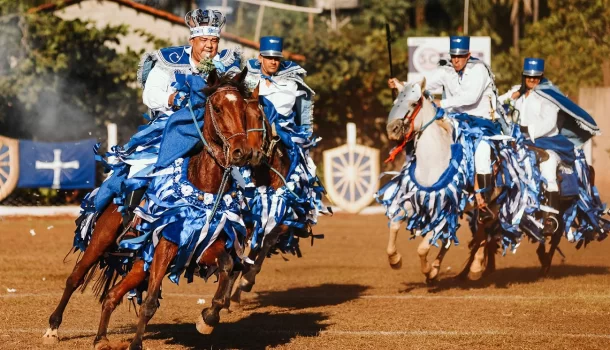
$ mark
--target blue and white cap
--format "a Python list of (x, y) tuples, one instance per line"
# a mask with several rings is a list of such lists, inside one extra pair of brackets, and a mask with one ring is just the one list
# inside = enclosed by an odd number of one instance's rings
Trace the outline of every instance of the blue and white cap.
[(470, 37), (468, 36), (451, 36), (450, 39), (450, 55), (463, 55), (469, 53), (470, 45)]
[(526, 76), (542, 76), (544, 73), (544, 60), (540, 58), (525, 58), (523, 66), (523, 72), (522, 74)]
[(196, 9), (188, 12), (185, 16), (185, 23), (190, 29), (191, 34), (190, 38), (202, 36), (209, 36), (220, 37), (221, 30), (226, 22), (226, 17), (221, 12), (214, 10), (206, 10)]
[(282, 57), (283, 45), (283, 38), (275, 36), (266, 36), (260, 38), (260, 55), (268, 57)]

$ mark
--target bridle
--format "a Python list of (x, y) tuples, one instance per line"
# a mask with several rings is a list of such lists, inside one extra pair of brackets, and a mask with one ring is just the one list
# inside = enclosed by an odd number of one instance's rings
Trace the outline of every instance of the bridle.
[(257, 103), (257, 106), (261, 113), (262, 119), (262, 128), (255, 128), (247, 129), (246, 132), (247, 134), (257, 132), (262, 132), (262, 139), (263, 141), (260, 150), (269, 160), (271, 158), (276, 147), (275, 147), (280, 140), (279, 136), (277, 136), (274, 125), (271, 125), (271, 132), (272, 138), (270, 141), (267, 139), (267, 135), (268, 131), (266, 122), (267, 118), (263, 108), (259, 103), (258, 99), (255, 98), (251, 99), (245, 99), (246, 105), (250, 103)]
[[(232, 86), (220, 87), (209, 96), (206, 101), (206, 109), (205, 113), (209, 111), (215, 133), (222, 141), (223, 154), (227, 164), (222, 164), (216, 155), (216, 153), (206, 140), (201, 130), (198, 126), (197, 120), (194, 114), (190, 100), (189, 100), (187, 104), (196, 129), (203, 144), (205, 149), (219, 166), (224, 170), (220, 186), (218, 192), (216, 200), (213, 206), (212, 211), (207, 220), (209, 225), (219, 206), (222, 196), (221, 196), (231, 177), (232, 166), (231, 168), (228, 152), (229, 150), (229, 145), (228, 141), (237, 136), (247, 136), (246, 132), (237, 132), (227, 137), (224, 134), (220, 129), (217, 120), (211, 100), (216, 93), (230, 91), (234, 91), (239, 93), (239, 89)], [(240, 255), (243, 255), (243, 251)]]
[(277, 151), (279, 156), (283, 158), (283, 153), (275, 146), (281, 141), (280, 137), (276, 134), (275, 126), (271, 123), (271, 132), (272, 138), (270, 142), (267, 138), (267, 125), (266, 121), (268, 120), (263, 108), (256, 97), (252, 99), (245, 99), (246, 104), (257, 102), (262, 118), (262, 128), (255, 128), (247, 129), (246, 133), (257, 132), (262, 132), (263, 140), (260, 150), (266, 157), (262, 163), (278, 176), (286, 186), (286, 190), (298, 199), (298, 195), (287, 186), (288, 183), (285, 177), (276, 169), (270, 164), (268, 160), (272, 159), (274, 151)]
[[(418, 101), (413, 111), (410, 115), (406, 115), (403, 119), (403, 125), (405, 122), (409, 124), (409, 128), (406, 134), (402, 143), (398, 146), (392, 149), (388, 158), (383, 163), (389, 163), (394, 161), (396, 157), (405, 147), (407, 143), (413, 139), (416, 135), (414, 131), (414, 125), (415, 119), (422, 108), (424, 96), (422, 95)], [(420, 133), (424, 130), (420, 130), (418, 134), (422, 134)]]
[(235, 87), (229, 86), (219, 88), (208, 97), (206, 103), (206, 112), (210, 112), (210, 117), (215, 133), (220, 139), (222, 143), (222, 155), (224, 156), (225, 162), (221, 162), (221, 161), (214, 150), (206, 140), (202, 132), (198, 126), (197, 128), (197, 122), (190, 101), (187, 104), (192, 117), (201, 140), (202, 140), (204, 147), (218, 165), (226, 171), (231, 168), (229, 153), (230, 146), (229, 141), (235, 137), (242, 136), (246, 137), (247, 136), (245, 132), (236, 132), (227, 137), (222, 131), (219, 126), (216, 115), (214, 112), (214, 107), (211, 101), (214, 95), (220, 92), (234, 91), (239, 93), (239, 90)]
[(244, 99), (244, 100), (246, 104), (246, 108), (252, 103), (257, 103), (257, 107), (261, 113), (263, 120), (262, 127), (260, 128), (254, 128), (248, 129), (246, 130), (246, 134), (252, 133), (255, 132), (262, 132), (263, 140), (263, 146), (260, 148), (264, 149), (267, 141), (266, 136), (267, 136), (267, 132), (266, 123), (264, 122), (264, 118), (266, 118), (264, 111), (262, 107), (259, 103), (258, 98), (251, 98), (249, 99)]

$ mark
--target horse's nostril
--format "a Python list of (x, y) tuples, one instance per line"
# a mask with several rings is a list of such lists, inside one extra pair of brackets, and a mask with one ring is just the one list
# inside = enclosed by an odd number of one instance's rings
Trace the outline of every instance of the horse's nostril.
[(235, 149), (232, 154), (233, 159), (237, 160), (242, 158), (243, 154), (243, 153), (241, 149)]

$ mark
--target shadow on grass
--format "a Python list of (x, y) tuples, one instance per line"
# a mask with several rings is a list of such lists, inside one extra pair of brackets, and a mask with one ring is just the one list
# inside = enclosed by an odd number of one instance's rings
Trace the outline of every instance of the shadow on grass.
[(329, 318), (322, 313), (299, 313), (295, 314), (283, 313), (278, 314), (265, 312), (252, 314), (233, 323), (220, 323), (211, 335), (202, 335), (198, 333), (193, 323), (173, 324), (152, 324), (147, 327), (147, 334), (144, 339), (144, 346), (149, 339), (165, 340), (166, 344), (179, 345), (191, 349), (263, 349), (283, 345), (288, 343), (297, 336), (306, 337), (314, 337), (327, 328), (328, 324), (321, 323)]
[(442, 275), (440, 280), (431, 285), (424, 283), (404, 283), (404, 289), (400, 292), (408, 293), (416, 289), (427, 289), (432, 293), (440, 292), (452, 289), (480, 289), (492, 287), (499, 288), (507, 288), (512, 284), (523, 284), (540, 282), (546, 279), (552, 280), (575, 276), (602, 275), (610, 274), (610, 268), (603, 266), (593, 266), (571, 265), (561, 264), (552, 267), (549, 274), (546, 278), (540, 278), (540, 267), (511, 267), (499, 269), (493, 273), (483, 277), (477, 281), (463, 280), (459, 279), (455, 276)]
[(358, 299), (369, 287), (357, 284), (322, 284), (317, 286), (293, 288), (283, 291), (269, 291), (259, 292), (252, 301), (257, 307), (273, 306), (290, 309), (297, 309), (333, 306), (338, 305), (353, 300)]

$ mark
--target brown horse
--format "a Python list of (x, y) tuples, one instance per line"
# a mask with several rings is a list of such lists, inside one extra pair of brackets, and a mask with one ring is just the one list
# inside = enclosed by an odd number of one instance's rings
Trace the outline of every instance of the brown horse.
[[(203, 254), (197, 262), (199, 266), (217, 267), (219, 280), (218, 288), (212, 301), (212, 306), (203, 310), (202, 316), (197, 323), (197, 329), (204, 334), (209, 334), (220, 321), (219, 311), (223, 308), (228, 308), (231, 288), (229, 281), (234, 273), (234, 266), (232, 254), (225, 249), (227, 237), (221, 235)], [(147, 297), (141, 308), (140, 322), (138, 326), (138, 332), (143, 332), (146, 324), (155, 312), (158, 298), (159, 287), (169, 265), (177, 253), (177, 246), (162, 238), (155, 249), (155, 256), (149, 271), (151, 276), (149, 281)], [(148, 275), (144, 270), (144, 265), (143, 261), (138, 261), (124, 278), (108, 292), (102, 304), (102, 312), (98, 332), (94, 341), (96, 348), (108, 348), (107, 329), (111, 314), (127, 292), (141, 284)], [(219, 190), (222, 181), (223, 169), (218, 166), (218, 160), (208, 152), (201, 152), (191, 157), (187, 179), (203, 192), (212, 193)], [(239, 103), (233, 98), (228, 99), (238, 104), (245, 104), (246, 114), (256, 113), (260, 110), (252, 105), (253, 100), (245, 100), (241, 98)], [(235, 91), (235, 89), (223, 87), (222, 83), (217, 87), (211, 87), (203, 91), (211, 97), (218, 93)], [(130, 348), (135, 349), (141, 348), (141, 333), (133, 341)], [(206, 135), (204, 131), (205, 139), (214, 138), (213, 134)], [(213, 121), (204, 121), (204, 125), (211, 125)], [(228, 114), (224, 117), (231, 119), (233, 114)], [(240, 106), (234, 111), (240, 111)]]
[[(228, 163), (243, 163), (248, 155), (245, 137), (233, 137), (228, 144), (230, 159), (221, 159), (224, 155), (221, 141), (228, 135), (242, 133), (245, 129), (244, 120), (244, 100), (236, 97), (238, 90), (236, 86), (240, 86), (245, 75), (245, 71), (231, 79), (218, 79), (214, 71), (207, 79), (211, 90), (207, 93), (214, 93), (208, 99), (210, 108), (206, 109), (203, 133), (209, 141), (211, 153), (202, 152), (192, 157), (188, 171), (188, 179), (200, 189), (213, 191), (218, 190), (222, 176), (222, 171), (216, 162), (221, 161)], [(58, 329), (61, 324), (64, 311), (74, 291), (81, 286), (93, 276), (95, 271), (92, 267), (97, 266), (106, 252), (112, 251), (116, 246), (116, 239), (121, 231), (122, 217), (116, 205), (110, 204), (101, 214), (98, 218), (88, 246), (71, 273), (66, 282), (66, 286), (60, 302), (49, 319), (49, 328), (43, 337), (43, 343), (54, 343), (59, 340)], [(147, 276), (143, 271), (143, 262), (136, 262), (132, 268), (131, 277), (122, 284), (132, 286), (138, 278), (141, 282)], [(212, 109), (224, 118), (216, 118), (217, 127), (226, 135), (217, 135), (214, 124), (211, 120)], [(118, 294), (115, 292), (101, 295), (107, 300), (112, 300)], [(111, 283), (107, 283), (102, 289), (108, 289)], [(104, 301), (104, 305), (112, 306), (111, 302)], [(208, 256), (217, 248), (211, 247)], [(168, 242), (164, 242), (161, 246), (166, 246)], [(138, 284), (128, 289), (135, 288)]]
[[(246, 118), (248, 137), (248, 145), (253, 149), (252, 164), (252, 177), (256, 186), (272, 187), (275, 191), (285, 185), (285, 180), (290, 168), (290, 160), (285, 146), (275, 132), (275, 128), (270, 125), (264, 113), (249, 113)], [(262, 245), (255, 249), (251, 249), (248, 256), (255, 263), (245, 265), (240, 282), (230, 301), (238, 306), (241, 299), (241, 291), (250, 292), (255, 282), (255, 277), (261, 271), (263, 262), (277, 242), (279, 237), (288, 232), (289, 226), (279, 224), (265, 235)], [(258, 100), (258, 86), (251, 96), (251, 100)], [(240, 276), (237, 272), (231, 282), (231, 288)]]

